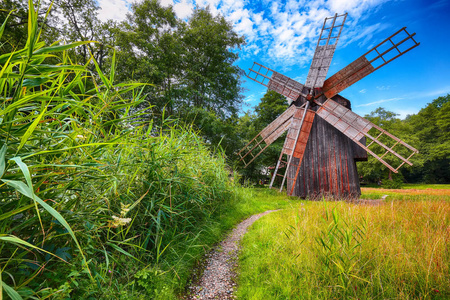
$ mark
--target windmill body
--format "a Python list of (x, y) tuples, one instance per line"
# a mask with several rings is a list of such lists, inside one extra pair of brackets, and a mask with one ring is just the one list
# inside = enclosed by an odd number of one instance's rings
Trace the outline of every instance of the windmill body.
[(355, 161), (367, 159), (368, 152), (392, 171), (396, 173), (399, 168), (405, 164), (413, 165), (409, 160), (418, 151), (401, 140), (351, 111), (350, 101), (339, 95), (342, 90), (419, 45), (404, 27), (392, 35), (330, 78), (325, 79), (347, 15), (336, 15), (325, 19), (305, 85), (255, 62), (247, 75), (251, 79), (287, 97), (292, 104), (286, 111), (265, 128), (238, 153), (246, 167), (274, 141), (287, 131), (287, 135), (270, 184), (271, 188), (278, 177), (281, 181), (280, 191), (286, 182), (288, 195), (313, 198), (331, 197), (338, 198), (358, 198), (360, 194), (359, 179)]
[[(295, 184), (292, 194), (304, 198), (316, 199), (329, 198), (337, 198), (341, 199), (358, 198), (361, 194), (358, 174), (357, 172), (356, 161), (363, 161), (367, 160), (367, 151), (362, 148), (341, 132), (321, 118), (316, 117), (313, 121), (309, 135), (307, 140), (302, 162), (297, 176), (297, 180), (292, 180), (295, 176), (299, 162), (299, 158), (294, 158), (287, 173), (287, 189), (291, 190), (293, 185)], [(347, 108), (351, 109), (350, 101), (339, 95), (337, 95), (330, 99)], [(320, 103), (324, 103), (327, 99), (323, 96), (316, 99)], [(317, 111), (319, 105), (311, 108), (312, 111)], [(362, 143), (365, 143), (363, 138)]]

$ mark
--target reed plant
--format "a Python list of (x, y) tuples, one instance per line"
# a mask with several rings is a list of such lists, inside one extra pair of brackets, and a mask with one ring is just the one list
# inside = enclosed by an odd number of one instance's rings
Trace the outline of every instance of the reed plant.
[[(111, 66), (107, 72), (101, 69), (93, 58), (85, 65), (79, 65), (72, 61), (69, 50), (88, 42), (46, 45), (38, 39), (42, 30), (37, 23), (37, 8), (29, 0), (28, 39), (25, 47), (0, 55), (0, 294), (15, 299), (106, 299), (175, 298), (189, 279), (190, 269), (212, 243), (218, 240), (224, 231), (237, 221), (256, 209), (248, 205), (237, 214), (233, 214), (234, 209), (250, 199), (234, 185), (234, 175), (226, 166), (223, 153), (207, 146), (195, 131), (188, 127), (177, 126), (173, 121), (162, 120), (157, 128), (147, 117), (148, 112), (139, 110), (144, 100), (141, 83), (115, 83), (115, 58), (111, 57)], [(2, 23), (1, 36), (6, 23)]]

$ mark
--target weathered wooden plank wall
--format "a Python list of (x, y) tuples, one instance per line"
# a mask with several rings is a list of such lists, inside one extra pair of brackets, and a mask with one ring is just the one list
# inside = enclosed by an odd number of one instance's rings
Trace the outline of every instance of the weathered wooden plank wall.
[[(315, 117), (313, 123), (303, 159), (292, 196), (305, 197), (319, 200), (324, 197), (357, 199), (361, 194), (358, 175), (355, 161), (355, 143), (331, 125), (319, 117)], [(288, 177), (295, 177), (296, 167), (291, 167), (288, 172)], [(287, 190), (290, 191), (292, 186), (292, 181), (288, 179), (287, 186)], [(361, 157), (363, 153), (358, 153), (356, 157)], [(298, 164), (298, 160), (294, 159), (294, 165)]]

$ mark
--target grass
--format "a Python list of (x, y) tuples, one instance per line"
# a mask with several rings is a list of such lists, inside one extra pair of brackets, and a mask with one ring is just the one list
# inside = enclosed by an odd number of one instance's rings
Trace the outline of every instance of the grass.
[(365, 187), (360, 189), (362, 192), (361, 199), (382, 199), (380, 198), (388, 194), (387, 201), (395, 200), (394, 201), (402, 200), (407, 201), (445, 201), (449, 199), (450, 195), (450, 185), (429, 185), (431, 186), (421, 184), (423, 185), (409, 185), (401, 189), (395, 189), (373, 188)]
[[(377, 206), (352, 204), (343, 202), (319, 202), (301, 201), (296, 203), (290, 208), (267, 215), (256, 222), (245, 236), (242, 243), (243, 249), (240, 259), (240, 270), (238, 298), (245, 299), (448, 299), (450, 295), (450, 250), (448, 246), (450, 239), (450, 194), (432, 195), (433, 200), (427, 200), (428, 196), (424, 193), (418, 194), (413, 190), (407, 191), (403, 195), (394, 190), (383, 204)], [(407, 201), (407, 197), (414, 197), (414, 201)], [(363, 195), (368, 192), (364, 188)]]
[[(224, 154), (219, 150), (208, 147), (193, 129), (176, 125), (173, 121), (159, 120), (162, 125), (155, 128), (145, 112), (138, 109), (144, 104), (143, 83), (115, 83), (114, 56), (108, 73), (101, 70), (93, 57), (86, 67), (72, 63), (69, 50), (84, 43), (48, 46), (39, 41), (41, 29), (37, 20), (37, 8), (29, 0), (28, 39), (24, 48), (0, 54), (0, 253), (0, 296), (18, 299), (176, 299), (189, 279), (192, 266), (223, 234), (242, 218), (268, 209), (285, 207), (289, 202), (276, 196), (269, 198), (257, 191), (239, 188), (232, 172), (226, 167)], [(0, 27), (0, 39), (7, 20)]]

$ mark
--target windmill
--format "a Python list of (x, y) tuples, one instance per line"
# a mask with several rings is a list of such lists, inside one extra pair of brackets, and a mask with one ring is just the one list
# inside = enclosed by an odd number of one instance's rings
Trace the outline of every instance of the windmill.
[(351, 111), (350, 101), (337, 94), (346, 88), (419, 45), (414, 39), (415, 33), (409, 34), (405, 27), (399, 30), (341, 70), (326, 80), (326, 76), (347, 16), (346, 14), (337, 14), (324, 20), (311, 65), (305, 84), (296, 81), (256, 62), (249, 70), (247, 77), (286, 97), (290, 103), (290, 107), (266, 127), (241, 150), (237, 153), (246, 167), (287, 130), (287, 135), (270, 183), (271, 188), (277, 176), (282, 177), (280, 192), (286, 181), (288, 195), (313, 198), (328, 196), (336, 198), (357, 198), (361, 195), (358, 175), (355, 161), (367, 159), (367, 152), (396, 174), (399, 168), (405, 164), (412, 165), (410, 159), (418, 150), (374, 124)]

